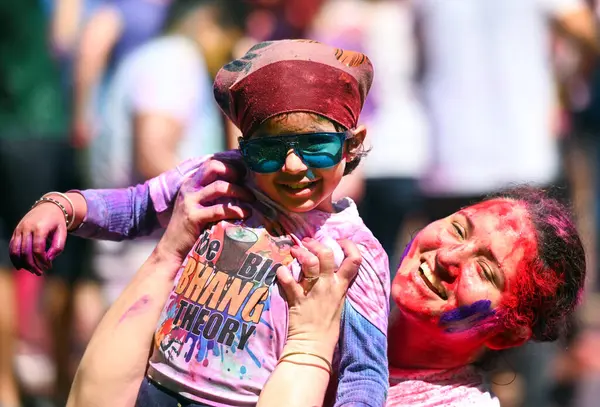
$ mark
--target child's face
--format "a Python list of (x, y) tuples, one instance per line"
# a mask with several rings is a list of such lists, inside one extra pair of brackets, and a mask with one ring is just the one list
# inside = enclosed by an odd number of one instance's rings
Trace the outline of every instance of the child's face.
[[(340, 182), (343, 176), (348, 157), (345, 150), (341, 161), (332, 167), (321, 169), (307, 167), (297, 155), (291, 150), (289, 151), (284, 164), (280, 170), (272, 173), (253, 173), (257, 186), (272, 199), (282, 205), (291, 212), (304, 212), (317, 209), (329, 212), (333, 211), (331, 195)], [(325, 119), (319, 120), (307, 113), (294, 113), (283, 116), (275, 117), (264, 122), (250, 138), (317, 132), (337, 132), (332, 122)]]

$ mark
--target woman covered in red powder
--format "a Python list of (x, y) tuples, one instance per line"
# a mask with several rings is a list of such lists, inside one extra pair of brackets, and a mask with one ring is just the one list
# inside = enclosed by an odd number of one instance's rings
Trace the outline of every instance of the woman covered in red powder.
[(573, 312), (583, 291), (586, 268), (584, 249), (568, 210), (558, 202), (539, 190), (527, 186), (506, 191), (430, 224), (420, 231), (407, 248), (392, 285), (391, 295), (396, 307), (391, 311), (388, 337), (390, 373), (390, 384), (387, 406), (499, 406), (499, 402), (486, 389), (486, 384), (475, 364), (486, 350), (498, 350), (522, 345), (528, 341), (555, 341), (566, 327), (567, 316)]
[[(567, 208), (537, 189), (520, 187), (468, 207), (426, 226), (407, 247), (392, 286), (391, 295), (395, 305), (390, 316), (388, 339), (390, 383), (387, 406), (499, 406), (499, 402), (490, 392), (476, 363), (487, 350), (496, 350), (519, 346), (528, 341), (552, 341), (559, 338), (582, 293), (586, 268), (584, 249)], [(72, 390), (71, 405), (130, 405), (127, 394), (134, 400), (143, 376), (154, 330), (162, 304), (154, 304), (152, 296), (171, 286), (180, 264), (177, 252), (187, 252), (196, 240), (195, 230), (202, 224), (233, 215), (226, 211), (215, 211), (209, 202), (237, 187), (222, 180), (217, 190), (211, 183), (220, 177), (234, 183), (236, 169), (215, 159), (204, 162), (189, 183), (206, 186), (188, 193), (182, 187), (170, 221), (161, 243), (102, 322), (84, 357)], [(259, 405), (311, 406), (322, 404), (329, 379), (328, 368), (339, 334), (339, 320), (345, 276), (338, 285), (332, 275), (332, 254), (328, 248), (306, 244), (314, 253), (296, 250), (294, 254), (303, 266), (322, 276), (312, 286), (299, 289), (283, 268), (278, 271), (278, 279), (285, 289), (290, 305), (289, 339), (293, 352), (303, 352), (291, 360), (281, 360), (262, 393)], [(351, 243), (342, 246), (351, 264), (358, 261)], [(356, 342), (356, 352), (369, 352), (369, 341)], [(19, 230), (29, 230), (27, 215)], [(350, 275), (347, 261), (344, 276)]]

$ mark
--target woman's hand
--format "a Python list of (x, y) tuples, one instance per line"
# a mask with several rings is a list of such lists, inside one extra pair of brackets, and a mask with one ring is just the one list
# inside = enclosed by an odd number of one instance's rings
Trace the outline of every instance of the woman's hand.
[(336, 272), (333, 250), (312, 239), (306, 239), (302, 242), (306, 248), (296, 246), (292, 248), (292, 255), (297, 258), (302, 266), (303, 278), (297, 283), (288, 269), (281, 266), (277, 273), (278, 281), (285, 293), (289, 306), (289, 318), (288, 337), (286, 348), (290, 351), (301, 351), (318, 352), (322, 356), (330, 359), (339, 335), (341, 314), (347, 289), (357, 274), (362, 258), (358, 249), (354, 243), (346, 240), (338, 242), (345, 254), (345, 258)]
[(306, 249), (294, 246), (292, 253), (302, 265), (303, 278), (299, 282), (295, 281), (288, 268), (280, 267), (277, 272), (278, 281), (285, 293), (289, 306), (289, 315), (288, 338), (279, 363), (264, 387), (259, 398), (258, 407), (286, 406), (291, 407), (321, 406), (330, 380), (332, 356), (339, 336), (341, 314), (347, 289), (357, 274), (362, 258), (356, 245), (349, 241), (338, 241), (346, 257), (336, 272), (333, 250), (313, 240), (303, 240)]
[[(254, 196), (248, 189), (236, 184), (242, 179), (239, 168), (228, 162), (215, 159), (210, 159), (199, 168), (196, 172), (183, 182), (175, 202), (173, 212), (165, 232), (157, 246), (155, 251), (159, 256), (170, 257), (176, 262), (182, 263), (207, 224), (223, 220), (231, 220), (244, 219), (251, 214), (250, 209), (239, 204), (230, 202), (233, 200), (239, 200), (245, 202), (250, 202), (254, 200)], [(230, 203), (223, 203), (224, 197)]]

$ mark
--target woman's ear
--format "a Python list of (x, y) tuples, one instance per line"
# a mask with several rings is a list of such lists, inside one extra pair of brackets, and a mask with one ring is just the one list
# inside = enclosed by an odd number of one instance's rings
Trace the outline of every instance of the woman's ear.
[(492, 350), (500, 350), (520, 346), (527, 342), (531, 337), (532, 333), (530, 328), (522, 326), (508, 331), (503, 331), (496, 334), (486, 341), (485, 346)]
[(366, 125), (359, 125), (359, 126), (352, 130), (351, 129), (352, 137), (347, 140), (346, 153), (347, 151), (347, 157), (346, 161), (350, 161), (354, 160), (359, 153), (364, 142), (367, 132)]

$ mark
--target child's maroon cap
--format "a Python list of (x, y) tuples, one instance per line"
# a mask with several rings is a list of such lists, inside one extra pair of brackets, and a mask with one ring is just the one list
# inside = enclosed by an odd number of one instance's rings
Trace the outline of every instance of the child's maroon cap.
[(357, 126), (359, 116), (373, 79), (373, 67), (369, 59), (362, 53), (335, 48), (315, 41), (305, 40), (283, 40), (260, 43), (251, 48), (243, 57), (226, 65), (218, 72), (214, 84), (215, 98), (223, 111), (243, 133), (244, 137), (251, 135), (264, 121), (279, 114), (295, 112), (308, 112), (318, 114), (336, 122), (349, 129)]

